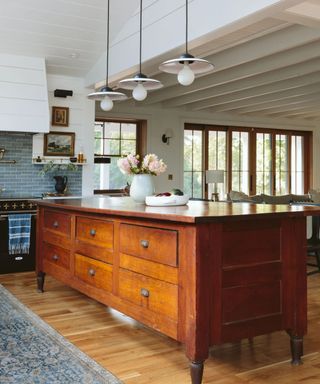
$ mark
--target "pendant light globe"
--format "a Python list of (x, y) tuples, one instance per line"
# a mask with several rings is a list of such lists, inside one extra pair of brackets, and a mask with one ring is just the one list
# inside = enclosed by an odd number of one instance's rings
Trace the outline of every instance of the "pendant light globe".
[(147, 95), (147, 91), (144, 86), (143, 83), (139, 82), (133, 90), (132, 95), (134, 99), (138, 101), (142, 101), (146, 99)]
[(178, 73), (178, 78), (177, 76), (178, 82), (182, 85), (187, 86), (192, 84), (195, 78), (195, 74), (187, 63), (186, 62), (183, 66), (183, 67)]
[(193, 83), (196, 74), (206, 73), (214, 69), (214, 65), (207, 60), (195, 57), (188, 52), (188, 0), (186, 0), (186, 39), (185, 46), (186, 50), (185, 53), (178, 58), (174, 59), (168, 60), (159, 65), (159, 69), (164, 72), (178, 75), (177, 79), (180, 84), (186, 86), (190, 85)]
[(107, 5), (107, 38), (106, 61), (106, 85), (101, 88), (100, 91), (93, 92), (87, 95), (88, 99), (100, 101), (100, 106), (102, 110), (107, 111), (111, 110), (113, 107), (113, 101), (118, 101), (127, 99), (127, 95), (121, 92), (115, 91), (109, 87), (108, 83), (109, 61), (109, 34), (110, 16), (109, 18), (110, 12), (110, 0), (108, 0)]
[(142, 65), (142, 8), (143, 10), (142, 4), (142, 0), (140, 0), (140, 24), (139, 35), (140, 39), (139, 48), (139, 72), (132, 78), (123, 79), (119, 83), (119, 87), (124, 89), (133, 90), (132, 95), (133, 98), (138, 101), (143, 101), (147, 96), (147, 91), (150, 90), (159, 89), (163, 86), (161, 82), (157, 80), (152, 78), (148, 78), (145, 74), (143, 74), (141, 69)]
[(126, 89), (133, 90), (132, 95), (135, 100), (139, 101), (143, 101), (147, 96), (147, 91), (149, 90), (158, 89), (162, 87), (162, 85), (158, 80), (149, 78), (145, 75), (142, 73), (138, 73), (132, 78), (125, 79), (120, 81), (119, 84), (120, 87)]
[(107, 95), (101, 100), (100, 104), (100, 108), (105, 111), (110, 111), (113, 107), (113, 103), (112, 99), (108, 96)]

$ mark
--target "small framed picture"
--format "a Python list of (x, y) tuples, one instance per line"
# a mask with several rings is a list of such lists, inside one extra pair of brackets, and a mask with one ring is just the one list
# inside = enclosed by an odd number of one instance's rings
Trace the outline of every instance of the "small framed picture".
[(67, 127), (69, 124), (69, 108), (67, 107), (59, 107), (53, 106), (52, 109), (52, 125), (59, 126), (63, 126)]
[(44, 156), (65, 156), (70, 157), (74, 156), (75, 133), (57, 132), (52, 132), (44, 135)]

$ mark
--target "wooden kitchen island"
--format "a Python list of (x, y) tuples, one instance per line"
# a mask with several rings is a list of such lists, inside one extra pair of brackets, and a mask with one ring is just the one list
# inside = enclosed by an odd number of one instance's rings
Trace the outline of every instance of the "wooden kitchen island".
[(191, 380), (193, 384), (202, 383), (203, 364), (212, 345), (235, 341), (284, 329), (290, 335), (292, 364), (300, 364), (303, 348), (303, 337), (306, 332), (307, 321), (306, 280), (306, 215), (320, 215), (320, 208), (312, 207), (239, 203), (221, 203), (190, 201), (188, 205), (175, 207), (150, 207), (140, 204), (135, 204), (128, 198), (93, 197), (85, 199), (43, 200), (38, 202), (37, 239), (37, 273), (39, 290), (43, 291), (45, 273), (103, 303), (184, 344), (190, 364)]

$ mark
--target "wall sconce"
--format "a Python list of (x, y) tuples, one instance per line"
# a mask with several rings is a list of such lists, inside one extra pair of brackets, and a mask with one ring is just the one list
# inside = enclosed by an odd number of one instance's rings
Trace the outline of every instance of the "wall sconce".
[(171, 129), (167, 129), (169, 130), (166, 130), (164, 134), (162, 136), (162, 142), (167, 144), (168, 146), (170, 143), (170, 139), (173, 138), (173, 131)]
[(211, 200), (215, 201), (219, 201), (219, 194), (217, 190), (217, 184), (219, 183), (223, 183), (224, 181), (224, 171), (222, 170), (207, 170), (206, 173), (206, 182), (207, 184), (212, 183), (214, 184), (214, 192), (212, 193)]
[(73, 96), (73, 91), (71, 90), (55, 89), (54, 92), (54, 97), (58, 97), (65, 98), (68, 96)]

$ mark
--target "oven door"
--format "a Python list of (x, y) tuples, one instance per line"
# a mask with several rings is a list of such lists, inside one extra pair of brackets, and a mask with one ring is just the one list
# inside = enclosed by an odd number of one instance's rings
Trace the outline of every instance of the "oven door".
[(9, 255), (8, 248), (8, 219), (7, 215), (0, 215), (0, 274), (12, 273), (19, 272), (31, 271), (35, 270), (35, 252), (36, 220), (36, 215), (33, 215), (31, 221), (31, 231), (30, 246), (30, 250), (29, 254), (23, 254)]

